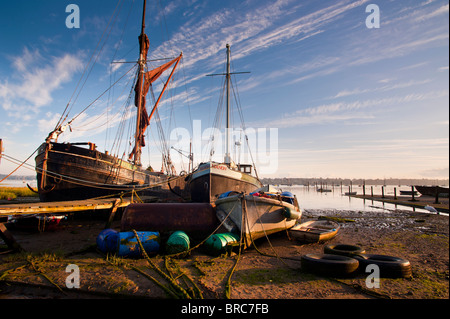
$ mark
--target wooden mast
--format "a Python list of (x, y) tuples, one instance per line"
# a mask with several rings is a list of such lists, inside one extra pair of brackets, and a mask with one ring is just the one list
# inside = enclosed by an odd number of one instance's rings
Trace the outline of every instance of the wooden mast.
[(226, 147), (224, 159), (224, 164), (231, 165), (231, 146), (230, 142), (231, 138), (230, 107), (230, 95), (231, 75), (238, 74), (251, 73), (249, 72), (231, 72), (230, 67), (231, 58), (231, 54), (230, 45), (226, 43), (227, 54), (226, 69), (226, 73), (214, 74), (208, 74), (207, 76), (225, 75), (226, 77), (226, 135)]
[(140, 39), (140, 54), (138, 64), (139, 62), (139, 70), (138, 75), (139, 79), (138, 82), (140, 84), (138, 88), (138, 100), (136, 124), (135, 144), (134, 161), (135, 165), (141, 166), (141, 131), (140, 126), (143, 103), (142, 89), (144, 82), (144, 77), (146, 61), (146, 54), (144, 54), (145, 40), (145, 20), (146, 4), (146, 0), (144, 0), (143, 7), (142, 23)]
[(230, 149), (231, 130), (230, 119), (230, 82), (231, 78), (230, 69), (230, 45), (226, 44), (227, 53), (226, 84), (226, 151), (224, 159), (225, 164), (231, 164)]

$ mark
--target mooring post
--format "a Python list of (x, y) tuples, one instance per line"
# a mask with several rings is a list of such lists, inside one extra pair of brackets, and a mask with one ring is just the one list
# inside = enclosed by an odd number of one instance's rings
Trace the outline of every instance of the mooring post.
[(411, 191), (412, 197), (411, 201), (417, 201), (415, 199), (415, 195), (414, 186), (411, 186)]
[(384, 193), (384, 186), (381, 187), (382, 193), (382, 198), (385, 198)]
[(397, 200), (397, 196), (396, 187), (394, 187), (394, 199)]
[(371, 197), (373, 197), (373, 186), (371, 186)]
[(436, 185), (435, 190), (435, 199), (434, 204), (440, 204), (439, 199), (439, 189)]

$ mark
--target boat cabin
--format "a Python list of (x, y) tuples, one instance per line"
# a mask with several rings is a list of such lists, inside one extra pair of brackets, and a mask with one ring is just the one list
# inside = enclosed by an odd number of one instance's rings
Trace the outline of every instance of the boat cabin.
[(251, 174), (252, 169), (252, 165), (248, 164), (238, 164), (238, 170), (243, 173), (250, 174)]

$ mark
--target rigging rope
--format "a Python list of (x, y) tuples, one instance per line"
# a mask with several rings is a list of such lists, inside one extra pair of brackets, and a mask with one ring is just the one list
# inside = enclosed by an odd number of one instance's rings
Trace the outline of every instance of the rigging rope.
[[(16, 168), (5, 177), (1, 180), (0, 179), (0, 183), (7, 179), (9, 177), (21, 167), (35, 154), (38, 150), (40, 146), (31, 154), (31, 155)], [(2, 158), (4, 155), (8, 161), (8, 157), (6, 154), (2, 154)]]
[[(69, 106), (74, 96), (77, 91), (80, 84), (100, 44), (116, 12), (121, 0), (119, 0), (102, 35), (97, 43), (96, 47), (93, 52), (90, 58), (88, 63), (87, 63), (71, 97), (70, 98), (59, 120), (56, 125), (54, 130), (56, 130), (67, 118), (72, 108), (85, 85), (88, 78), (93, 69), (94, 65), (95, 65), (100, 54), (112, 30), (112, 26), (113, 26), (116, 20), (118, 15), (115, 16), (114, 22), (110, 29), (106, 38), (103, 44), (98, 52), (94, 62), (91, 67), (81, 87), (76, 96), (74, 101), (69, 109)], [(64, 116), (64, 121), (63, 119)]]
[(92, 102), (88, 105), (79, 113), (74, 117), (73, 116), (72, 120), (68, 122), (71, 123), (76, 119), (83, 113), (98, 100), (107, 92), (116, 84), (123, 78), (131, 71), (135, 68), (136, 68), (136, 65), (135, 65), (131, 68), (124, 74), (112, 85), (104, 91)]

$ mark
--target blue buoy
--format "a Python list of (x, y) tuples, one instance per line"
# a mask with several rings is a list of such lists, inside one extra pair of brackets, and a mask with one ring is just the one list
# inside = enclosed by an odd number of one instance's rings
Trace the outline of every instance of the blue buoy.
[(97, 237), (96, 241), (98, 249), (104, 253), (114, 253), (117, 251), (118, 241), (118, 233), (116, 230), (112, 229), (106, 229), (102, 231), (101, 231), (99, 235)]
[[(117, 255), (121, 257), (141, 257), (142, 253), (138, 242), (134, 232), (119, 232), (118, 235), (118, 248)], [(160, 236), (159, 232), (141, 231), (136, 232), (136, 233), (145, 251), (148, 255), (156, 254), (159, 250), (160, 246)]]

